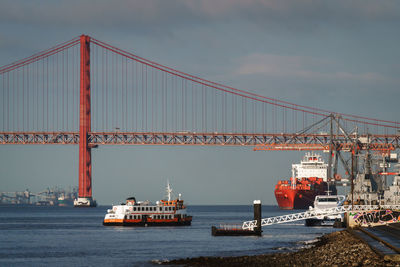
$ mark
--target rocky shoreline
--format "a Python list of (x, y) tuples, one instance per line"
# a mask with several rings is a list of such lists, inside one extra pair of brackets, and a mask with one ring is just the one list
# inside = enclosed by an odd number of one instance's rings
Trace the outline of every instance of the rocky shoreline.
[(289, 252), (268, 254), (252, 256), (226, 257), (205, 257), (181, 259), (168, 261), (161, 264), (168, 265), (193, 266), (216, 266), (220, 267), (225, 266), (400, 266), (399, 263), (384, 260), (381, 256), (377, 255), (367, 244), (352, 235), (348, 231), (344, 230), (321, 236), (314, 246), (309, 248), (305, 248), (295, 252)]

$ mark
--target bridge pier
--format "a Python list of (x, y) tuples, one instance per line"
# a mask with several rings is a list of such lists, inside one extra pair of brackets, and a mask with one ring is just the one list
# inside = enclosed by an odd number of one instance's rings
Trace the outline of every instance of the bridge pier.
[(94, 207), (97, 205), (95, 200), (92, 197), (92, 188), (91, 165), (92, 165), (91, 158), (91, 149), (88, 143), (88, 134), (91, 130), (91, 120), (90, 87), (90, 37), (85, 35), (81, 35), (80, 40), (80, 128), (79, 132), (80, 136), (79, 143), (79, 191), (78, 198), (74, 202), (74, 207)]

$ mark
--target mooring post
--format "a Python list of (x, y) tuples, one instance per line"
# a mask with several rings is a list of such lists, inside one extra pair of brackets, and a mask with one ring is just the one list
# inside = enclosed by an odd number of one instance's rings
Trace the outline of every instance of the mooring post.
[(261, 218), (262, 214), (261, 209), (261, 200), (254, 200), (253, 205), (254, 203), (254, 219), (256, 222), (256, 228), (255, 226), (254, 230), (258, 235), (261, 235), (262, 230), (261, 229)]

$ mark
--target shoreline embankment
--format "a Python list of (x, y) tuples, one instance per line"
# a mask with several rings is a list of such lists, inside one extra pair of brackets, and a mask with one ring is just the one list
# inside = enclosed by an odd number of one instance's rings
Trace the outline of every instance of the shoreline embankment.
[(223, 257), (204, 257), (180, 259), (164, 262), (161, 264), (168, 265), (191, 266), (216, 266), (220, 267), (229, 266), (400, 266), (400, 263), (385, 260), (371, 249), (368, 244), (351, 234), (347, 230), (343, 230), (320, 236), (313, 246), (308, 248), (304, 248), (294, 252), (287, 252), (267, 254), (251, 256)]

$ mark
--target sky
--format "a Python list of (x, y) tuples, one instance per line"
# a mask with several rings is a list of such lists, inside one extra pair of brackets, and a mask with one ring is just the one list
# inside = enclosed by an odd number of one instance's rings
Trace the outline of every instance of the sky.
[[(80, 35), (85, 34), (154, 61), (206, 79), (263, 95), (299, 104), (340, 112), (395, 121), (399, 121), (400, 77), (400, 1), (346, 1), (276, 0), (270, 1), (248, 0), (152, 0), (140, 1), (116, 0), (62, 0), (56, 1), (2, 0), (0, 4), (0, 66), (5, 65)], [(99, 203), (107, 205), (119, 202), (132, 194), (138, 199), (157, 200), (164, 196), (165, 180), (169, 179), (176, 193), (180, 193), (189, 204), (251, 204), (254, 199), (261, 199), (264, 204), (275, 204), (273, 189), (278, 180), (291, 177), (291, 163), (297, 163), (304, 154), (300, 152), (253, 152), (251, 147), (203, 147), (109, 146), (93, 149), (93, 193)], [(35, 192), (50, 186), (66, 187), (78, 184), (78, 146), (19, 146), (1, 145), (0, 150), (0, 191), (21, 191), (27, 188)]]

